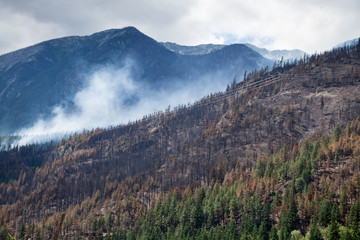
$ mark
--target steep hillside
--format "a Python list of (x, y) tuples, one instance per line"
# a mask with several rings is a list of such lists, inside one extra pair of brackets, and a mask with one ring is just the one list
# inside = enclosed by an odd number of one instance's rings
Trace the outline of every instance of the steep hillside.
[[(121, 231), (133, 229), (133, 234), (138, 234), (135, 221), (141, 217), (148, 206), (151, 206), (156, 199), (169, 191), (179, 188), (181, 192), (189, 185), (191, 188), (233, 182), (242, 176), (246, 182), (246, 174), (256, 170), (261, 172), (259, 156), (268, 156), (267, 159), (274, 153), (280, 154), (282, 148), (288, 149), (277, 168), (289, 164), (287, 169), (277, 171), (286, 171), (274, 179), (274, 192), (283, 192), (293, 178), (295, 183), (302, 173), (300, 163), (296, 163), (296, 149), (299, 141), (309, 138), (317, 140), (337, 129), (340, 129), (360, 114), (360, 44), (313, 56), (294, 63), (281, 63), (269, 71), (266, 68), (246, 75), (243, 82), (239, 84), (234, 83), (223, 93), (213, 94), (190, 106), (178, 107), (173, 111), (157, 113), (146, 117), (143, 120), (105, 130), (76, 135), (58, 145), (40, 147), (38, 145), (1, 152), (2, 159), (9, 160), (3, 168), (1, 179), (6, 179), (0, 186), (0, 225), (17, 231), (24, 230), (23, 224), (40, 223), (43, 218), (41, 228), (47, 228), (47, 235), (53, 234), (60, 212), (66, 212), (71, 217), (64, 223), (64, 235), (73, 236), (76, 232), (85, 237), (97, 236), (90, 235), (90, 228), (97, 232), (98, 227), (97, 218), (110, 213), (110, 226), (121, 226)], [(311, 174), (312, 187), (319, 189), (322, 176), (342, 176), (343, 178), (336, 186), (342, 186), (356, 175), (357, 163), (350, 159), (358, 159), (357, 143), (348, 146), (348, 148), (337, 146), (340, 134), (333, 134), (334, 144), (315, 157), (323, 159), (340, 159), (339, 163), (345, 163), (345, 173), (351, 169), (355, 175), (348, 175), (338, 172), (342, 169), (341, 165), (324, 165)], [(279, 209), (273, 212), (272, 222), (279, 224), (279, 216), (287, 211), (292, 205), (286, 199), (282, 214)], [(246, 183), (244, 190), (256, 188), (257, 181)], [(303, 216), (304, 225), (300, 229), (304, 232), (308, 229), (309, 219)], [(217, 225), (224, 227), (228, 222), (226, 215)], [(349, 131), (358, 135), (357, 123)], [(352, 204), (359, 198), (355, 196), (345, 203)], [(339, 192), (327, 197), (330, 199), (338, 199)], [(12, 175), (6, 169), (19, 169)], [(99, 230), (99, 235), (105, 234), (105, 226)], [(351, 134), (342, 141), (351, 141)], [(300, 204), (297, 196), (295, 204), (299, 208)], [(264, 174), (256, 175), (257, 179), (262, 179)], [(244, 169), (243, 175), (234, 174)], [(303, 184), (310, 184), (308, 177)], [(160, 230), (165, 233), (168, 226)], [(293, 226), (285, 231), (287, 235)], [(93, 227), (91, 221), (97, 220)], [(262, 186), (266, 189), (269, 187), (266, 184)], [(235, 223), (237, 229), (240, 225)]]
[[(125, 67), (129, 70), (129, 76), (139, 88), (153, 91), (155, 96), (163, 91), (169, 91), (174, 90), (175, 86), (190, 84), (200, 84), (201, 78), (211, 74), (221, 73), (223, 77), (219, 79), (219, 85), (223, 86), (236, 75), (242, 76), (243, 72), (263, 67), (273, 63), (247, 47), (229, 46), (227, 50), (221, 50), (199, 56), (185, 56), (170, 51), (161, 44), (132, 27), (121, 29), (113, 29), (81, 37), (76, 36), (50, 40), (33, 46), (0, 56), (0, 134), (10, 134), (17, 130), (31, 125), (40, 118), (47, 118), (51, 116), (54, 106), (62, 106), (67, 110), (71, 112), (75, 94), (87, 86), (91, 74), (102, 68), (119, 70)], [(135, 102), (139, 93), (135, 93), (128, 98)]]

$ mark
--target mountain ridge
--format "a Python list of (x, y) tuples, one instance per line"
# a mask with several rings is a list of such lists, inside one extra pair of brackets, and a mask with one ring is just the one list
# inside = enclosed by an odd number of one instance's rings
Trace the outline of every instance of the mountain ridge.
[[(241, 43), (236, 43), (228, 45), (216, 44), (202, 44), (194, 46), (187, 46), (169, 42), (160, 43), (170, 50), (174, 52), (178, 53), (182, 55), (201, 55), (208, 54), (214, 51), (220, 50), (228, 46), (239, 44), (243, 44)], [(278, 61), (282, 59), (285, 60), (293, 60), (302, 58), (307, 54), (303, 51), (298, 49), (290, 50), (268, 50), (265, 48), (260, 48), (248, 43), (243, 43), (245, 45), (258, 53), (269, 60)]]
[(269, 50), (264, 48), (260, 48), (255, 46), (251, 44), (245, 44), (245, 45), (261, 54), (263, 56), (269, 59), (276, 60), (276, 61), (283, 60), (293, 60), (303, 58), (307, 53), (303, 51), (298, 49), (288, 50), (282, 50), (278, 49), (274, 50)]
[(219, 84), (226, 87), (226, 83), (230, 82), (235, 75), (241, 75), (246, 72), (272, 63), (247, 49), (243, 48), (246, 54), (237, 51), (238, 55), (227, 58), (223, 54), (220, 62), (216, 55), (198, 56), (183, 56), (169, 50), (161, 44), (132, 27), (122, 29), (112, 29), (86, 36), (73, 36), (46, 41), (33, 46), (0, 56), (0, 128), (1, 134), (9, 134), (21, 128), (30, 126), (40, 118), (49, 118), (54, 107), (58, 105), (71, 105), (75, 94), (84, 88), (89, 73), (103, 66), (111, 66), (115, 69), (121, 69), (124, 65), (127, 58), (132, 59), (135, 63), (131, 69), (131, 78), (151, 89), (161, 88), (172, 90), (176, 84), (190, 84), (189, 79), (195, 80), (215, 72), (222, 72), (223, 76)]

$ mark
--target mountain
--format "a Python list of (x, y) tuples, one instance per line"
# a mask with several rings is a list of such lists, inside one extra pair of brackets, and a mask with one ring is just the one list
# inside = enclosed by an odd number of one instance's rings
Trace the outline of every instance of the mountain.
[[(120, 29), (113, 29), (82, 37), (76, 36), (55, 39), (0, 56), (0, 131), (1, 135), (13, 133), (22, 128), (30, 126), (39, 119), (49, 119), (53, 115), (53, 111), (56, 106), (61, 106), (67, 113), (72, 111), (76, 94), (87, 86), (89, 75), (102, 68), (120, 69), (128, 68), (135, 85), (138, 85), (155, 95), (168, 91), (169, 92), (180, 85), (205, 84), (200, 80), (212, 75), (218, 74), (223, 77), (218, 79), (218, 85), (224, 88), (236, 75), (241, 76), (245, 72), (271, 64), (271, 62), (244, 45), (230, 45), (207, 54), (197, 55), (181, 55), (166, 48), (161, 44), (132, 27)], [(133, 104), (140, 98), (141, 93), (135, 91), (126, 100), (126, 105)], [(200, 92), (198, 98), (205, 94)], [(126, 66), (130, 61), (130, 67)], [(216, 91), (221, 89), (212, 89)]]
[(290, 50), (268, 50), (264, 48), (260, 48), (255, 46), (251, 44), (246, 44), (246, 46), (247, 46), (260, 54), (265, 58), (277, 61), (282, 59), (287, 60), (293, 60), (303, 58), (306, 54), (307, 53), (303, 51), (298, 49)]
[(356, 45), (358, 43), (359, 39), (360, 38), (354, 38), (356, 39), (348, 40), (346, 41), (336, 45), (334, 48), (340, 48), (346, 46)]
[(199, 238), (205, 235), (218, 239), (254, 238), (258, 236), (268, 239), (270, 234), (288, 240), (291, 235), (316, 234), (339, 236), (355, 239), (359, 236), (359, 185), (360, 177), (358, 169), (360, 134), (359, 130), (360, 98), (360, 44), (303, 58), (293, 63), (277, 63), (271, 71), (266, 68), (248, 73), (241, 84), (234, 82), (226, 91), (209, 95), (193, 104), (149, 115), (138, 121), (124, 125), (75, 134), (59, 143), (23, 146), (0, 152), (0, 227), (2, 236), (10, 233), (20, 238), (52, 238), (60, 228), (62, 238), (117, 239), (166, 238), (184, 239)]
[[(198, 55), (207, 54), (222, 49), (229, 45), (213, 44), (203, 44), (195, 46), (185, 46), (174, 43), (168, 42), (164, 42), (166, 43), (162, 43), (165, 47), (174, 52), (184, 55)], [(293, 60), (303, 58), (306, 54), (304, 51), (296, 49), (294, 50), (268, 50), (264, 48), (260, 48), (248, 43), (245, 45), (258, 53), (265, 58), (274, 61), (278, 61), (282, 59), (287, 60)]]
[(167, 42), (163, 43), (162, 43), (166, 48), (174, 52), (184, 55), (201, 55), (208, 54), (214, 51), (220, 50), (225, 47), (226, 47), (226, 45), (216, 44), (203, 44), (195, 46), (189, 46), (179, 45), (175, 43)]

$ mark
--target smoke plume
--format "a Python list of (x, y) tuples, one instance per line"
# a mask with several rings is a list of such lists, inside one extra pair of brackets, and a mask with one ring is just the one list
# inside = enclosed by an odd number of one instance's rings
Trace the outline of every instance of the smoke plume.
[(87, 76), (85, 87), (76, 94), (73, 100), (73, 105), (70, 109), (62, 106), (56, 106), (53, 110), (51, 119), (39, 119), (32, 127), (23, 129), (17, 133), (21, 138), (15, 145), (23, 145), (31, 143), (40, 143), (61, 138), (75, 132), (93, 129), (98, 127), (102, 128), (127, 123), (141, 118), (145, 115), (155, 112), (162, 111), (170, 106), (174, 107), (183, 104), (191, 103), (212, 92), (225, 88), (224, 81), (218, 81), (222, 73), (205, 76), (200, 79), (196, 79), (191, 83), (184, 84), (184, 81), (174, 80), (170, 87), (159, 88), (155, 89), (143, 81), (139, 80), (135, 81), (132, 77), (131, 71), (134, 64), (132, 60), (127, 60), (125, 66), (119, 69), (107, 66), (98, 69)]

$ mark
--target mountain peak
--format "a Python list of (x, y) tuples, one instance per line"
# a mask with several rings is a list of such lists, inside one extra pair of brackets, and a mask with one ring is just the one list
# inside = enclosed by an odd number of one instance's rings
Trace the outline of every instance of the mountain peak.
[(225, 47), (226, 47), (226, 45), (216, 44), (202, 44), (194, 46), (190, 46), (180, 45), (175, 43), (169, 42), (162, 42), (161, 44), (168, 49), (179, 54), (184, 55), (202, 55), (211, 53), (211, 52), (219, 50)]
[[(111, 29), (84, 36), (73, 36), (49, 40), (0, 57), (0, 132), (11, 133), (20, 128), (31, 126), (41, 115), (45, 119), (50, 117), (53, 107), (65, 103), (72, 102), (76, 93), (82, 89), (90, 77), (88, 73), (103, 66), (110, 66), (116, 69), (121, 69), (124, 65), (124, 61), (130, 57), (135, 64), (131, 68), (129, 75), (136, 84), (153, 89), (164, 89), (169, 92), (177, 90), (176, 84), (182, 85), (191, 81), (205, 81), (204, 75), (216, 79), (209, 87), (215, 92), (226, 88), (226, 84), (230, 82), (235, 75), (242, 76), (243, 72), (266, 66), (270, 63), (254, 51), (243, 45), (234, 45), (230, 50), (229, 46), (215, 45), (199, 45), (208, 54), (183, 55), (170, 50), (160, 43), (144, 34), (133, 26), (118, 29)], [(211, 92), (204, 89), (203, 92), (197, 91), (196, 96), (182, 101), (191, 101), (195, 98), (199, 98)], [(188, 102), (176, 102), (176, 104), (185, 104)], [(214, 74), (221, 72), (221, 77)], [(155, 107), (147, 111), (155, 111)]]
[(131, 38), (148, 37), (137, 29), (137, 28), (130, 26), (131, 27), (127, 27), (119, 29), (110, 29), (102, 31), (86, 36), (83, 37), (87, 38), (91, 38), (97, 40), (107, 40), (117, 38)]
[(129, 27), (119, 28), (119, 29), (117, 28), (109, 29), (102, 31), (94, 33), (88, 36), (95, 36), (117, 35), (121, 35), (125, 33), (140, 33), (142, 34), (138, 29), (132, 26), (127, 26)]

